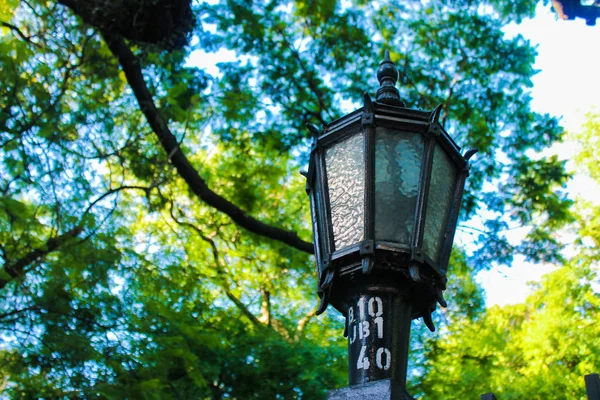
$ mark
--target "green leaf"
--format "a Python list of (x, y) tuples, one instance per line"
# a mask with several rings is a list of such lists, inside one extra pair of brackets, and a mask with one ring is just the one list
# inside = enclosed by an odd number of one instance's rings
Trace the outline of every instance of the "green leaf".
[[(0, 20), (8, 22), (12, 19), (16, 11), (20, 4), (20, 0), (0, 0)], [(9, 28), (2, 26), (0, 29), (6, 30)]]

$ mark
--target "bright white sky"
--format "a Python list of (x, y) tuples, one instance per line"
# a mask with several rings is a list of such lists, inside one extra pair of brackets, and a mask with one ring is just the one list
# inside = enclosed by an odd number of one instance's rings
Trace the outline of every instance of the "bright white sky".
[[(565, 21), (557, 20), (549, 5), (545, 6), (540, 5), (534, 19), (511, 25), (504, 30), (509, 36), (520, 34), (537, 46), (538, 55), (534, 67), (540, 71), (533, 79), (534, 86), (531, 92), (533, 109), (539, 112), (548, 113), (561, 118), (562, 125), (568, 130), (578, 130), (584, 119), (584, 115), (595, 106), (600, 110), (600, 53), (598, 49), (600, 42), (600, 18), (596, 27), (586, 26), (584, 20)], [(517, 257), (511, 267), (499, 267), (480, 273), (478, 279), (485, 288), (488, 306), (510, 304), (523, 302), (530, 291), (527, 282), (539, 280), (543, 274), (551, 271), (552, 266), (527, 264)], [(189, 64), (205, 67), (212, 73), (217, 73), (216, 62), (235, 60), (235, 53), (231, 51), (222, 51), (212, 55), (199, 51), (191, 53)], [(600, 189), (590, 181), (582, 177), (577, 177), (568, 187), (573, 196), (584, 196), (589, 199), (600, 199)], [(562, 144), (554, 149), (563, 159), (571, 159), (576, 150), (575, 146)], [(467, 242), (472, 239), (460, 238), (460, 232), (457, 232), (457, 241)], [(519, 239), (517, 229), (513, 236), (514, 241)]]
[[(540, 71), (533, 79), (532, 106), (535, 111), (549, 113), (561, 118), (562, 126), (569, 131), (578, 131), (584, 119), (584, 115), (595, 107), (600, 111), (600, 53), (598, 49), (600, 42), (600, 18), (596, 27), (585, 26), (585, 20), (579, 19), (568, 21), (557, 20), (549, 6), (539, 5), (536, 17), (519, 25), (511, 25), (505, 31), (510, 35), (519, 33), (536, 45), (538, 54), (534, 68)], [(487, 306), (510, 304), (523, 302), (530, 291), (527, 282), (539, 280), (541, 276), (551, 270), (552, 266), (527, 264), (516, 258), (511, 268), (499, 267), (479, 274), (479, 279), (487, 293)], [(570, 193), (574, 196), (583, 196), (590, 200), (600, 200), (600, 190), (597, 185), (582, 177), (576, 177), (569, 187)], [(563, 159), (571, 160), (577, 148), (569, 144), (562, 144), (554, 149)], [(572, 163), (567, 166), (572, 169)]]

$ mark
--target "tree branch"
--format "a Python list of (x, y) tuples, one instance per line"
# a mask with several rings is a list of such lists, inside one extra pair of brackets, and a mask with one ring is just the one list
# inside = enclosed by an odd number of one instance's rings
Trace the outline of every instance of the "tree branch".
[(255, 326), (263, 330), (266, 326), (259, 321), (254, 314), (252, 314), (242, 302), (228, 289), (224, 288), (225, 293), (228, 299), (233, 302), (236, 306), (251, 322)]
[(304, 317), (300, 320), (298, 322), (297, 327), (297, 331), (296, 333), (297, 337), (301, 335), (309, 322), (316, 314), (317, 309), (315, 308)]
[[(444, 116), (441, 125), (445, 128), (449, 113), (450, 103), (453, 95), (455, 87), (460, 83), (460, 75), (463, 70), (467, 64), (468, 60), (468, 57), (464, 50), (461, 49), (462, 58), (458, 65), (457, 71), (455, 73), (451, 83), (449, 83), (450, 88), (449, 93), (444, 103)], [(446, 80), (449, 80), (446, 75)]]
[(14, 32), (22, 39), (33, 46), (39, 47), (41, 46), (37, 43), (33, 42), (30, 37), (24, 34), (18, 27), (14, 25), (4, 21), (0, 21), (0, 26), (3, 26), (13, 31)]
[[(4, 266), (3, 270), (10, 278), (0, 277), (0, 289), (4, 288), (6, 284), (16, 278), (21, 276), (26, 272), (25, 268), (32, 263), (65, 245), (71, 240), (79, 236), (84, 230), (84, 225), (83, 221), (92, 208), (107, 197), (113, 194), (118, 193), (123, 190), (142, 190), (147, 192), (156, 186), (149, 187), (133, 186), (124, 185), (117, 188), (111, 189), (106, 192), (90, 203), (83, 213), (77, 226), (61, 235), (48, 239), (45, 246), (33, 250), (24, 256), (13, 262), (9, 262), (4, 248), (0, 246), (4, 258), (6, 262)], [(85, 240), (91, 236), (90, 234), (82, 240)]]
[(201, 239), (210, 245), (216, 270), (220, 279), (218, 280), (220, 285), (223, 289), (227, 297), (250, 321), (253, 325), (261, 329), (265, 329), (265, 325), (252, 313), (248, 309), (231, 291), (230, 286), (223, 275), (226, 275), (221, 261), (216, 243), (212, 238), (205, 235), (198, 227), (191, 223), (179, 220), (175, 215), (173, 202), (171, 200), (170, 205), (170, 215), (174, 222), (181, 226), (192, 229)]
[[(316, 97), (320, 110), (319, 112), (311, 112), (307, 110), (309, 114), (310, 114), (317, 118), (322, 125), (326, 125), (327, 121), (323, 118), (322, 113), (327, 113), (329, 118), (333, 118), (330, 114), (324, 98), (324, 93), (318, 88), (318, 84), (314, 79), (306, 64), (302, 58), (298, 50), (290, 42), (282, 29), (275, 29), (281, 36), (283, 41), (287, 47), (292, 53), (302, 71), (304, 77), (309, 88)], [(296, 79), (292, 79), (292, 81), (298, 89), (302, 90), (303, 88)]]
[(83, 226), (77, 226), (63, 234), (49, 239), (44, 247), (33, 250), (21, 258), (12, 263), (5, 264), (4, 271), (10, 276), (10, 280), (0, 277), (0, 289), (4, 288), (7, 283), (18, 277), (23, 275), (25, 268), (28, 265), (54, 251), (72, 239), (78, 236), (83, 230)]
[(237, 206), (210, 189), (204, 180), (199, 174), (182, 151), (176, 138), (170, 130), (160, 112), (157, 108), (144, 79), (139, 62), (121, 36), (103, 31), (103, 36), (109, 48), (117, 59), (138, 102), (140, 108), (146, 117), (149, 124), (159, 140), (161, 145), (180, 176), (186, 182), (190, 189), (197, 197), (210, 206), (227, 215), (238, 225), (253, 233), (278, 241), (310, 254), (314, 252), (312, 243), (304, 241), (298, 237), (297, 233), (272, 226), (260, 221), (249, 215)]
[(2, 320), (7, 317), (19, 314), (25, 312), (30, 311), (39, 307), (37, 305), (33, 305), (22, 309), (18, 309), (8, 312), (0, 314), (0, 320)]
[(261, 294), (263, 299), (261, 303), (261, 317), (258, 319), (267, 326), (270, 326), (272, 322), (271, 319), (271, 304), (270, 299), (271, 293), (266, 289), (262, 287)]

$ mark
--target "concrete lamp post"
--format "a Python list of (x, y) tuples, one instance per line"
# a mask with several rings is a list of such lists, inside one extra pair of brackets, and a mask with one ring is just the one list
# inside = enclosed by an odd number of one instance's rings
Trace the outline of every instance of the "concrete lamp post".
[(310, 198), (320, 299), (319, 315), (330, 304), (346, 317), (345, 334), (348, 338), (349, 387), (329, 392), (328, 399), (411, 399), (405, 388), (411, 319), (422, 318), (429, 329), (434, 330), (431, 314), (436, 309), (436, 303), (446, 307), (442, 294), (446, 287), (446, 274), (464, 186), (468, 171), (468, 160), (476, 152), (472, 149), (463, 154), (438, 121), (442, 109), (439, 105), (432, 113), (406, 108), (395, 85), (399, 75), (387, 52), (377, 72), (380, 85), (374, 101), (365, 93), (363, 107), (319, 129), (309, 126), (314, 138), (307, 178), (307, 191)]

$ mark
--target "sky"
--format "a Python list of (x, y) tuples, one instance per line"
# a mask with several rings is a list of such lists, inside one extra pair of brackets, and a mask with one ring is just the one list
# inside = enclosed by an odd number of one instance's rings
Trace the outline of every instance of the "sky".
[[(520, 34), (536, 46), (538, 54), (533, 68), (539, 71), (533, 78), (534, 85), (531, 91), (533, 111), (547, 113), (560, 118), (561, 124), (567, 131), (575, 131), (579, 129), (584, 120), (585, 114), (596, 106), (600, 112), (600, 52), (598, 48), (600, 44), (600, 18), (596, 27), (588, 27), (583, 19), (568, 21), (558, 20), (550, 6), (539, 4), (535, 18), (511, 25), (504, 29), (508, 37)], [(553, 266), (527, 263), (520, 257), (516, 257), (511, 267), (503, 266), (479, 273), (478, 280), (486, 291), (487, 306), (522, 303), (531, 291), (527, 282), (537, 281), (545, 274), (552, 270)], [(209, 54), (198, 51), (190, 55), (189, 64), (205, 67), (212, 74), (218, 74), (217, 62), (234, 60), (236, 56), (234, 51), (221, 51), (215, 54)], [(600, 199), (600, 189), (594, 182), (581, 176), (576, 176), (567, 188), (573, 197), (582, 196), (590, 200)], [(563, 143), (549, 150), (548, 154), (557, 154), (563, 159), (571, 161), (578, 148), (572, 143)], [(518, 229), (511, 233), (513, 241), (518, 242), (527, 229)], [(456, 243), (461, 241), (460, 232), (457, 232)], [(574, 169), (572, 162), (567, 162), (567, 168)], [(473, 238), (465, 238), (462, 242), (470, 242)]]
[[(589, 27), (582, 18), (571, 21), (557, 20), (549, 5), (545, 6), (539, 5), (535, 19), (524, 21), (520, 24), (513, 24), (504, 29), (507, 35), (520, 34), (531, 41), (531, 45), (536, 45), (538, 54), (534, 68), (540, 72), (533, 78), (534, 85), (531, 91), (533, 111), (548, 113), (560, 118), (561, 124), (567, 131), (578, 131), (585, 118), (585, 114), (595, 108), (600, 112), (600, 18), (597, 26)], [(499, 267), (480, 273), (478, 279), (486, 291), (486, 298), (488, 307), (496, 304), (503, 305), (523, 302), (531, 291), (526, 282), (539, 280), (543, 274), (552, 271), (552, 266), (526, 263), (517, 257), (511, 267)], [(577, 174), (567, 188), (571, 196), (580, 196), (590, 200), (600, 201), (600, 188), (592, 181)], [(567, 142), (554, 147), (548, 152), (558, 154), (560, 158), (567, 160), (567, 169), (574, 170), (572, 159), (578, 148), (572, 143)]]

